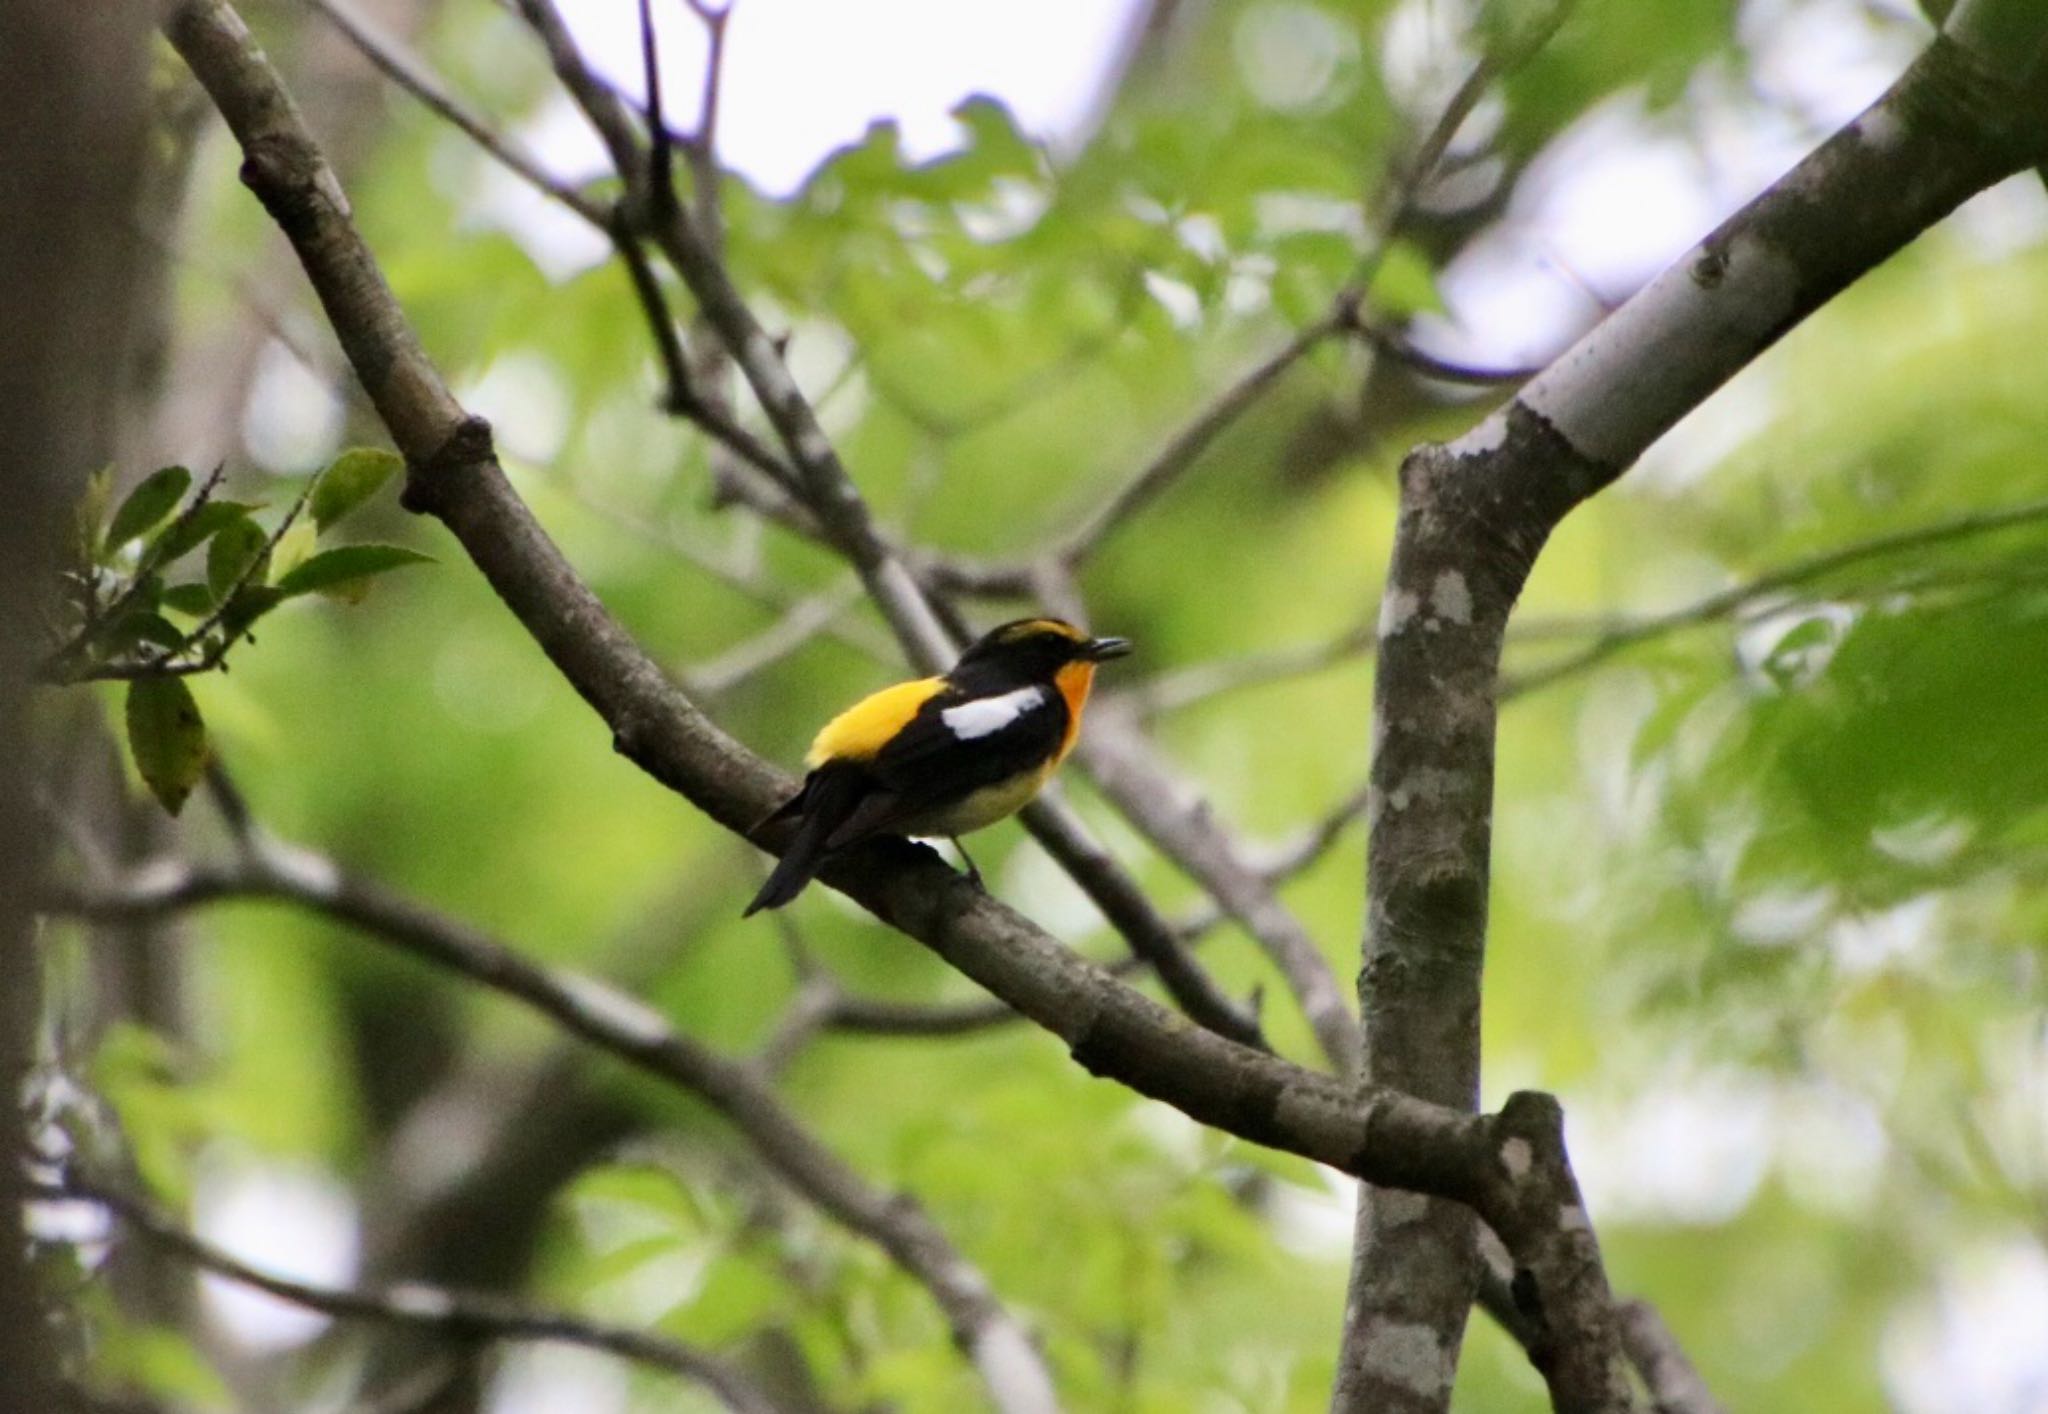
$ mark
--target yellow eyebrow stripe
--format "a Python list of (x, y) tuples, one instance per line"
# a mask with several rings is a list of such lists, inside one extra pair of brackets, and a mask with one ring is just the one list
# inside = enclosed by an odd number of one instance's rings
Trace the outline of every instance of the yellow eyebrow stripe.
[(816, 736), (806, 757), (806, 764), (814, 769), (831, 759), (867, 760), (871, 759), (913, 719), (922, 705), (947, 686), (943, 678), (933, 677), (896, 684), (864, 698), (829, 721)]

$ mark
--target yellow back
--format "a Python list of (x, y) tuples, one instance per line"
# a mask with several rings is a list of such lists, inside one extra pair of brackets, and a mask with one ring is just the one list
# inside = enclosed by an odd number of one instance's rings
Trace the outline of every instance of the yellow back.
[(944, 678), (934, 677), (899, 683), (864, 698), (829, 721), (816, 736), (805, 759), (813, 770), (829, 759), (869, 760), (915, 716), (921, 705), (945, 687)]

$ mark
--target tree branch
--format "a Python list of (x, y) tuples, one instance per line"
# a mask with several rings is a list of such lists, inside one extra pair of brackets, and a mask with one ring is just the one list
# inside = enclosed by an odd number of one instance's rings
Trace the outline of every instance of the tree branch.
[(1504, 700), (1540, 689), (1596, 666), (1627, 649), (1679, 631), (1733, 616), (1777, 595), (1872, 560), (2048, 521), (2048, 501), (2032, 501), (2008, 507), (1973, 511), (1893, 533), (1868, 538), (1793, 561), (1667, 612), (1644, 615), (1596, 628), (1590, 644), (1533, 669), (1503, 676), (1498, 695)]
[(1164, 446), (1122, 485), (1040, 553), (1012, 563), (978, 564), (962, 560), (934, 558), (926, 569), (936, 586), (950, 591), (1000, 597), (1034, 594), (1044, 565), (1072, 572), (1115, 532), (1193, 468), (1213, 443), (1291, 369), (1326, 340), (1357, 325), (1358, 295), (1346, 291), (1326, 312), (1244, 373), (1170, 437)]
[[(1477, 1102), (1480, 982), (1486, 929), (1497, 667), (1508, 613), (1548, 533), (1571, 508), (1612, 482), (1658, 436), (1806, 315), (1973, 193), (2032, 164), (2048, 146), (2048, 97), (2039, 67), (2048, 19), (2025, 0), (1983, 0), (2031, 39), (1973, 48), (1964, 14), (1874, 106), (1622, 307), (1476, 430), (1449, 446), (1420, 448), (1404, 462), (1394, 555), (1382, 601), (1374, 718), (1368, 932), (1360, 979), (1371, 1079), (1455, 1108)], [(1371, 1193), (1362, 1205), (1337, 1410), (1443, 1410), (1472, 1292), (1471, 1215), (1438, 1202), (1415, 1214), (1400, 1195)], [(1557, 1319), (1543, 1366), (1559, 1407), (1612, 1408), (1626, 1397), (1606, 1296), (1568, 1280), (1565, 1223), (1541, 1243), (1548, 1257), (1525, 1256), (1534, 1236), (1488, 1218), (1524, 1264), (1560, 1263)], [(1540, 1153), (1549, 1136), (1537, 1126), (1524, 1137)], [(1588, 1227), (1582, 1257), (1598, 1275)], [(1433, 1367), (1440, 1379), (1407, 1378)]]
[(1215, 816), (1210, 803), (1180, 787), (1128, 715), (1105, 702), (1078, 747), (1079, 758), (1103, 791), (1158, 848), (1208, 890), (1225, 913), (1239, 922), (1267, 954), (1301, 1007), (1323, 1052), (1339, 1076), (1359, 1074), (1362, 1050), (1358, 1025), (1329, 964), (1300, 920), (1279, 900), (1270, 883)]
[(348, 0), (304, 0), (337, 27), (376, 68), (529, 185), (602, 231), (609, 220), (606, 206), (549, 174), (525, 149), (503, 135), (441, 82), (418, 56), (383, 31)]
[(1657, 1414), (1724, 1414), (1722, 1404), (1716, 1399), (1655, 1307), (1644, 1300), (1625, 1300), (1618, 1305), (1617, 1314), (1622, 1345), (1649, 1392)]
[(874, 1243), (931, 1293), (962, 1348), (973, 1358), (1004, 1414), (1044, 1414), (1057, 1408), (1048, 1375), (1023, 1328), (999, 1305), (986, 1280), (909, 1197), (876, 1191), (809, 1132), (750, 1066), (723, 1057), (672, 1028), (656, 1010), (592, 977), (538, 964), (482, 933), (352, 876), (323, 856), (251, 833), (241, 858), (231, 866), (202, 869), (167, 860), (106, 891), (50, 897), (51, 910), (98, 919), (138, 919), (235, 898), (281, 899), (341, 921), (393, 947), (523, 1003), (571, 1033), (648, 1073), (686, 1089), (732, 1124), (777, 1175), (841, 1225)]
[(705, 1351), (680, 1342), (529, 1305), (485, 1292), (461, 1292), (422, 1283), (403, 1282), (372, 1289), (339, 1288), (304, 1282), (262, 1270), (197, 1237), (138, 1199), (72, 1176), (57, 1186), (37, 1186), (37, 1196), (54, 1201), (84, 1201), (103, 1208), (147, 1242), (196, 1266), (307, 1309), (337, 1318), (374, 1321), (429, 1330), (451, 1341), (549, 1341), (595, 1349), (703, 1384), (732, 1414), (775, 1414), (782, 1407), (735, 1366)]

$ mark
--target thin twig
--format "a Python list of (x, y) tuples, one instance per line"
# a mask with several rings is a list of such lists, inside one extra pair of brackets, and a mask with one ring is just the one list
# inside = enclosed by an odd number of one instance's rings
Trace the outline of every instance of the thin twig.
[(309, 5), (330, 20), (375, 67), (525, 182), (601, 230), (608, 220), (604, 205), (549, 174), (519, 145), (493, 128), (489, 122), (449, 90), (420, 58), (358, 11), (350, 0), (304, 0)]
[(62, 679), (68, 683), (100, 681), (133, 681), (204, 674), (219, 668), (233, 645), (249, 633), (248, 625), (235, 632), (223, 632), (197, 659), (178, 661), (223, 624), (237, 597), (259, 570), (266, 569), (277, 546), (306, 505), (318, 480), (312, 477), (276, 527), (268, 535), (258, 553), (246, 562), (231, 584), (222, 592), (213, 611), (185, 637), (180, 646), (163, 650), (160, 655), (97, 665)]
[(1543, 365), (1488, 367), (1466, 364), (1429, 353), (1415, 345), (1407, 336), (1372, 321), (1360, 319), (1357, 327), (1359, 335), (1381, 354), (1433, 380), (1454, 384), (1484, 387), (1508, 386), (1524, 382), (1542, 372)]
[(100, 625), (118, 623), (136, 603), (149, 579), (163, 568), (162, 546), (173, 541), (189, 525), (218, 489), (225, 475), (225, 465), (224, 461), (217, 464), (167, 528), (157, 534), (150, 547), (139, 559), (132, 577), (122, 593), (96, 614), (89, 614), (74, 636), (50, 653), (39, 670), (39, 674), (45, 681), (66, 682), (79, 680), (68, 675), (64, 665), (89, 648)]
[(1158, 673), (1116, 693), (1115, 700), (1144, 719), (1184, 709), (1225, 693), (1309, 675), (1372, 653), (1376, 640), (1374, 622), (1368, 620), (1324, 641), (1277, 648), (1246, 655), (1196, 663)]
[(1347, 291), (1326, 312), (1244, 373), (1172, 435), (1154, 456), (1045, 550), (1015, 562), (977, 565), (970, 562), (938, 560), (928, 570), (934, 582), (945, 589), (980, 595), (1019, 595), (1032, 593), (1040, 567), (1049, 561), (1071, 571), (1084, 561), (1131, 518), (1187, 473), (1216, 440), (1285, 375), (1321, 343), (1350, 327), (1357, 314), (1357, 296)]
[(62, 1185), (33, 1185), (31, 1191), (49, 1201), (86, 1201), (107, 1211), (147, 1242), (203, 1269), (326, 1316), (412, 1326), (464, 1342), (482, 1340), (559, 1342), (602, 1351), (703, 1384), (734, 1414), (774, 1414), (782, 1406), (735, 1367), (713, 1355), (677, 1341), (521, 1303), (493, 1293), (461, 1291), (406, 1281), (378, 1288), (340, 1288), (302, 1281), (260, 1269), (193, 1235), (140, 1200), (95, 1183), (71, 1176)]
[(1584, 649), (1529, 672), (1505, 675), (1499, 692), (1503, 699), (1527, 693), (1588, 669), (1629, 648), (1673, 632), (1714, 622), (1779, 592), (1796, 588), (1857, 564), (1952, 541), (2048, 521), (2048, 500), (2036, 500), (1998, 509), (1974, 511), (1918, 527), (1877, 536), (1803, 558), (1704, 597), (1678, 609), (1612, 625)]
[(1645, 1300), (1618, 1301), (1616, 1315), (1622, 1347), (1637, 1370), (1654, 1403), (1656, 1414), (1723, 1414), (1723, 1405), (1717, 1400), (1657, 1309)]
[(679, 1032), (659, 1013), (635, 998), (585, 974), (544, 966), (482, 932), (352, 876), (325, 856), (257, 834), (233, 864), (203, 868), (172, 860), (143, 868), (122, 885), (84, 893), (56, 891), (45, 901), (51, 911), (102, 919), (148, 918), (240, 897), (287, 901), (351, 925), (379, 941), (523, 1003), (567, 1031), (652, 1075), (685, 1088), (731, 1123), (784, 1181), (849, 1230), (875, 1243), (925, 1287), (1009, 1414), (1042, 1414), (1055, 1408), (1050, 1381), (1022, 1327), (994, 1297), (986, 1280), (909, 1197), (877, 1191), (813, 1135), (749, 1065), (725, 1057)]
[(835, 621), (861, 597), (858, 579), (847, 575), (823, 590), (793, 602), (770, 626), (714, 657), (683, 671), (684, 684), (697, 695), (716, 698), (788, 657), (828, 630)]
[(609, 229), (654, 338), (666, 378), (664, 410), (690, 419), (771, 481), (784, 498), (797, 493), (796, 476), (785, 461), (730, 416), (728, 411), (699, 390), (658, 280), (621, 212), (616, 214)]

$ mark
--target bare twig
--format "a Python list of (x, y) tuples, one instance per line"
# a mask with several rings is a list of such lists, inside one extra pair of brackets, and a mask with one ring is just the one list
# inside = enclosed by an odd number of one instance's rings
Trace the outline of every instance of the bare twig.
[(781, 1406), (737, 1368), (710, 1353), (674, 1340), (536, 1307), (487, 1292), (463, 1292), (409, 1281), (376, 1288), (342, 1288), (310, 1283), (262, 1270), (191, 1234), (141, 1200), (81, 1178), (69, 1177), (60, 1186), (39, 1185), (33, 1190), (44, 1199), (88, 1202), (105, 1210), (146, 1241), (194, 1265), (299, 1306), (336, 1318), (368, 1320), (428, 1329), (455, 1341), (548, 1341), (599, 1350), (703, 1384), (734, 1414), (774, 1414)]
[[(664, 407), (696, 423), (714, 439), (786, 491), (792, 477), (789, 468), (717, 402), (699, 395), (689, 375), (659, 283), (648, 268), (629, 225), (614, 207), (595, 200), (556, 179), (447, 90), (416, 57), (380, 31), (345, 0), (305, 0), (330, 18), (374, 65), (516, 175), (581, 218), (610, 239), (627, 268), (662, 359), (667, 381)], [(638, 153), (638, 143), (626, 105), (607, 85), (579, 67), (579, 98), (615, 158)], [(552, 52), (564, 46), (573, 54), (573, 43), (550, 6), (522, 7)], [(637, 161), (618, 166), (632, 188)]]
[(1211, 894), (1224, 911), (1243, 925), (1272, 961), (1304, 1013), (1322, 1051), (1339, 1075), (1357, 1075), (1361, 1050), (1357, 1021), (1330, 965), (1298, 918), (1277, 898), (1270, 884), (1207, 803), (1181, 786), (1128, 716), (1105, 703), (1078, 749), (1079, 758), (1098, 785), (1140, 831)]
[(715, 657), (685, 670), (682, 676), (687, 687), (701, 697), (718, 697), (792, 655), (830, 628), (860, 597), (859, 580), (848, 576), (790, 604), (776, 620), (754, 636), (735, 645)]
[(1619, 1302), (1617, 1315), (1622, 1345), (1652, 1398), (1656, 1414), (1723, 1414), (1723, 1406), (1714, 1396), (1656, 1308), (1642, 1299)]
[(662, 406), (670, 412), (690, 419), (770, 481), (782, 498), (793, 497), (797, 489), (794, 475), (789, 466), (750, 431), (734, 420), (722, 403), (705, 395), (698, 387), (660, 283), (646, 259), (622, 209), (614, 213), (606, 227), (625, 266), (661, 360), (666, 384)]
[(1258, 1050), (1269, 1049), (1254, 1008), (1241, 1007), (1228, 998), (1184, 946), (1180, 931), (1151, 905), (1134, 878), (1124, 869), (1055, 793), (1033, 802), (1022, 818), (1033, 836), (1070, 875), (1132, 949), (1133, 955), (1152, 968), (1171, 997), (1190, 1017), (1211, 1030)]
[(145, 918), (239, 897), (288, 901), (356, 927), (370, 937), (523, 1003), (572, 1033), (638, 1068), (688, 1090), (732, 1124), (776, 1174), (835, 1220), (883, 1249), (905, 1272), (926, 1287), (1007, 1414), (1038, 1414), (1056, 1408), (1051, 1383), (1026, 1333), (992, 1295), (987, 1282), (910, 1198), (875, 1190), (812, 1135), (747, 1063), (730, 1060), (675, 1030), (659, 1012), (592, 977), (539, 964), (477, 930), (353, 877), (324, 856), (254, 834), (240, 859), (226, 867), (200, 868), (169, 860), (149, 867), (112, 890), (51, 897), (52, 909), (97, 918)]
[(1143, 718), (1181, 710), (1225, 693), (1312, 674), (1370, 653), (1375, 645), (1375, 629), (1368, 621), (1324, 641), (1265, 650), (1258, 653), (1197, 663), (1155, 674), (1115, 694), (1118, 702)]
[(948, 560), (934, 561), (928, 570), (934, 583), (945, 589), (981, 595), (1016, 595), (1032, 593), (1044, 564), (1071, 570), (1079, 565), (1124, 524), (1187, 473), (1216, 440), (1289, 371), (1326, 340), (1351, 327), (1357, 316), (1357, 295), (1348, 292), (1338, 297), (1333, 307), (1247, 371), (1189, 420), (1132, 476), (1042, 552), (1013, 563), (985, 564)]
[(603, 229), (609, 219), (604, 205), (549, 174), (518, 144), (501, 134), (483, 117), (449, 90), (422, 60), (356, 8), (351, 0), (304, 0), (331, 21), (375, 67), (525, 182), (594, 226)]
[(1689, 628), (1701, 626), (1741, 612), (1755, 604), (1865, 562), (2010, 529), (2048, 523), (2048, 501), (2036, 500), (2001, 508), (1972, 511), (1921, 526), (1864, 539), (1794, 561), (1667, 612), (1611, 623), (1597, 629), (1597, 637), (1582, 649), (1536, 669), (1503, 676), (1499, 694), (1504, 699), (1531, 692), (1591, 668), (1629, 648)]
[(629, 193), (639, 194), (643, 170), (639, 157), (640, 143), (629, 109), (619, 95), (584, 64), (569, 29), (550, 0), (515, 0), (517, 10), (541, 39), (556, 74), (599, 133), (615, 169), (627, 183)]

